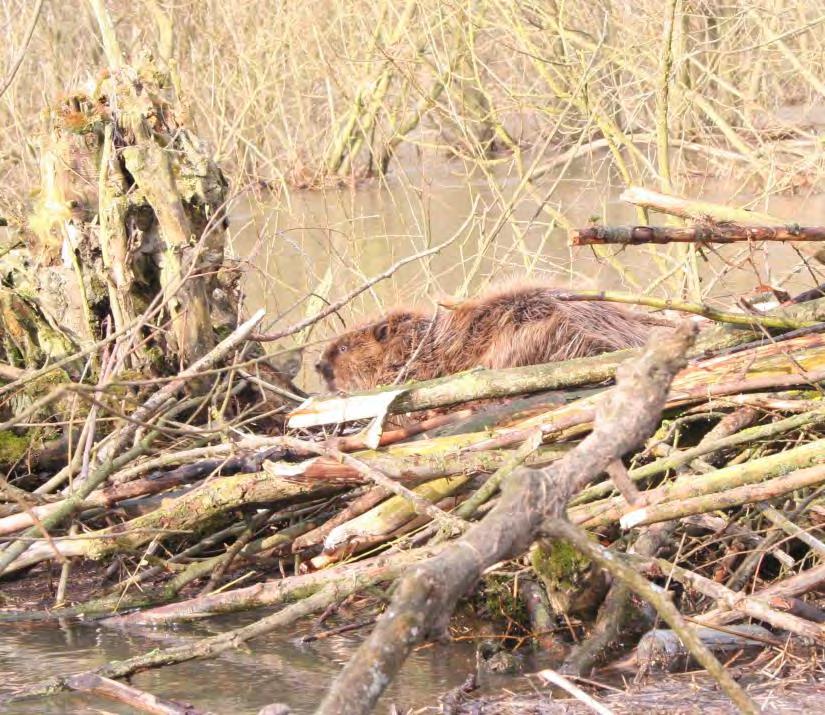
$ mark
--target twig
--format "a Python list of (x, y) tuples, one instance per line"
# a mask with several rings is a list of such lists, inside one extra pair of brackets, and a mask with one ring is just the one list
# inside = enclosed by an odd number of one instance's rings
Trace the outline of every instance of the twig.
[(718, 310), (703, 304), (677, 301), (614, 291), (557, 291), (553, 296), (559, 300), (570, 301), (604, 301), (647, 306), (663, 310), (675, 310), (702, 316), (720, 322), (748, 326), (761, 326), (765, 328), (786, 329), (806, 328), (818, 325), (821, 321), (798, 321), (778, 316), (762, 315), (749, 315)]
[(36, 4), (22, 43), (14, 62), (11, 67), (3, 83), (0, 87), (0, 98), (4, 95), (13, 82), (22, 63), (39, 19), (44, 0), (37, 0)]
[(538, 672), (537, 675), (546, 681), (563, 689), (591, 709), (600, 715), (613, 715), (613, 711), (604, 706), (560, 674), (555, 671), (549, 669), (545, 669)]
[(340, 299), (336, 301), (314, 315), (309, 317), (275, 333), (264, 334), (260, 333), (254, 333), (249, 335), (248, 339), (259, 342), (269, 342), (279, 340), (302, 330), (339, 310), (359, 295), (377, 283), (388, 278), (405, 265), (437, 253), (455, 241), (460, 233), (456, 233), (447, 240), (434, 247), (407, 257), (396, 262), (383, 272), (370, 279)]
[[(774, 524), (787, 534), (798, 539), (807, 545), (821, 556), (825, 558), (825, 543), (815, 537), (791, 521), (783, 514), (775, 508), (765, 503), (761, 503), (757, 505), (761, 512)], [(825, 475), (822, 480), (825, 481)]]
[(679, 636), (681, 640), (697, 661), (714, 677), (726, 694), (742, 712), (756, 715), (761, 711), (744, 690), (731, 676), (686, 622), (663, 589), (652, 584), (635, 570), (599, 544), (593, 542), (586, 532), (564, 520), (558, 519), (544, 526), (551, 536), (563, 539), (626, 584), (655, 607), (659, 614)]
[[(87, 497), (115, 471), (143, 452), (156, 436), (156, 432), (151, 433), (125, 453), (121, 451), (138, 430), (138, 426), (160, 410), (190, 378), (204, 368), (212, 365), (245, 340), (266, 312), (261, 309), (209, 352), (180, 373), (176, 379), (165, 384), (145, 401), (133, 414), (133, 421), (121, 428), (112, 438), (109, 444), (108, 458), (88, 478), (79, 489), (61, 503), (60, 508), (51, 513), (42, 520), (42, 527), (46, 529), (54, 527), (76, 511)], [(29, 548), (30, 542), (21, 541), (9, 545), (0, 558), (0, 575), (4, 572), (15, 560)], [(31, 528), (22, 535), (31, 538), (37, 535), (39, 529)]]
[(615, 392), (602, 405), (593, 432), (568, 454), (546, 470), (520, 469), (505, 482), (499, 502), (485, 517), (438, 555), (411, 569), (397, 584), (392, 602), (371, 633), (332, 685), (319, 709), (319, 715), (354, 715), (368, 712), (415, 644), (444, 629), (456, 602), (489, 566), (526, 550), (546, 519), (561, 515), (570, 495), (601, 471), (612, 461), (645, 439), (657, 423), (672, 377), (684, 362), (683, 356), (693, 338), (693, 327), (685, 325), (670, 335), (655, 334), (642, 357), (621, 367)]

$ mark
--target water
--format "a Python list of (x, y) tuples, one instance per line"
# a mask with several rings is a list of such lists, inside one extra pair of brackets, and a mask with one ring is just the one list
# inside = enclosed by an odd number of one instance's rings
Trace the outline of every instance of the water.
[[(664, 273), (672, 273), (671, 282), (683, 276), (679, 263), (660, 246), (656, 263), (650, 247), (608, 248), (611, 258), (600, 257), (589, 247), (569, 249), (566, 234), (541, 208), (544, 202), (562, 211), (575, 227), (587, 226), (592, 217), (607, 225), (637, 223), (635, 208), (618, 200), (623, 187), (599, 162), (581, 162), (550, 190), (552, 182), (548, 179), (527, 190), (501, 166), (486, 177), (478, 170), (468, 176), (455, 163), (413, 164), (404, 173), (354, 189), (292, 192), (289, 205), (267, 203), (266, 198), (241, 200), (235, 208), (231, 224), (230, 250), (250, 267), (245, 284), (248, 309), (266, 307), (268, 322), (283, 327), (316, 312), (325, 302), (305, 300), (313, 291), (333, 302), (398, 261), (456, 236), (455, 241), (438, 254), (406, 266), (306, 332), (279, 347), (308, 343), (298, 384), (310, 390), (320, 387), (311, 367), (321, 342), (347, 327), (396, 305), (415, 305), (432, 310), (440, 297), (453, 295), (465, 288), (471, 295), (495, 280), (525, 276), (579, 289), (616, 289), (640, 293)], [(758, 285), (783, 283), (792, 292), (812, 287), (817, 279), (802, 269), (798, 254), (788, 245), (773, 243), (758, 249), (740, 245), (716, 247), (698, 261), (703, 296), (728, 309)], [(825, 195), (773, 197), (751, 207), (802, 224), (820, 224), (825, 213)], [(753, 198), (735, 181), (702, 179), (684, 187), (685, 196), (744, 206)], [(483, 260), (478, 261), (479, 247), (489, 240)], [(652, 214), (651, 221), (664, 224), (664, 216)]]
[[(193, 661), (135, 675), (129, 683), (161, 697), (186, 701), (203, 710), (223, 714), (256, 713), (265, 703), (286, 702), (296, 713), (312, 713), (331, 682), (357, 646), (361, 635), (342, 635), (300, 646), (294, 639), (304, 631), (299, 627), (293, 632), (273, 634), (251, 642), (250, 652), (234, 651), (209, 660)], [(237, 626), (249, 618), (225, 617), (210, 621), (209, 626), (181, 627), (169, 632), (134, 634), (87, 624), (51, 626), (3, 625), (0, 635), (0, 694), (55, 674), (69, 674), (168, 645), (176, 645)], [(431, 645), (414, 652), (384, 698), (378, 712), (386, 712), (392, 702), (405, 707), (435, 706), (438, 695), (460, 684), (474, 668), (474, 647), (468, 641), (444, 645)], [(127, 706), (85, 695), (73, 693), (15, 703), (0, 711), (13, 714), (90, 715), (103, 712), (132, 713)]]
[[(309, 344), (297, 383), (310, 390), (318, 386), (310, 367), (320, 342), (346, 326), (395, 304), (417, 303), (429, 308), (440, 295), (451, 295), (466, 285), (471, 294), (493, 279), (527, 275), (574, 287), (636, 290), (649, 284), (661, 272), (647, 248), (631, 248), (616, 254), (613, 263), (599, 258), (588, 248), (569, 250), (565, 234), (539, 208), (551, 185), (547, 180), (530, 195), (516, 193), (520, 182), (501, 168), (494, 170), (494, 182), (478, 172), (468, 177), (442, 162), (433, 167), (411, 164), (404, 175), (360, 188), (292, 193), (289, 206), (248, 199), (237, 203), (231, 221), (231, 251), (251, 268), (245, 282), (249, 309), (267, 307), (267, 319), (284, 326), (315, 312), (324, 303), (308, 304), (304, 297), (313, 290), (332, 302), (399, 260), (456, 235), (456, 240), (438, 255), (405, 267), (299, 338)], [(311, 711), (356, 646), (360, 635), (339, 636), (303, 648), (293, 641), (299, 630), (276, 634), (251, 642), (249, 652), (232, 652), (211, 660), (186, 663), (136, 675), (133, 684), (163, 697), (191, 700), (195, 706), (217, 713), (253, 713), (265, 703), (283, 701), (300, 713)], [(226, 617), (164, 633), (125, 634), (92, 625), (0, 625), (0, 693), (55, 674), (76, 672), (152, 649), (238, 626), (243, 619)], [(461, 683), (474, 666), (474, 649), (469, 642), (424, 647), (413, 654), (389, 689), (379, 710), (385, 712), (392, 701), (409, 708), (435, 704), (436, 696)], [(709, 296), (731, 306), (738, 294), (790, 274), (799, 258), (789, 246), (775, 244), (754, 252), (751, 261), (742, 260), (748, 250), (740, 246), (725, 247), (699, 264)], [(617, 200), (622, 188), (597, 164), (583, 163), (555, 187), (550, 200), (578, 227), (595, 215), (605, 224), (635, 223), (635, 210)], [(14, 705), (8, 713), (126, 713), (126, 707), (71, 693)], [(779, 197), (755, 207), (803, 224), (820, 224), (825, 213), (825, 196)], [(692, 197), (743, 204), (748, 198), (732, 183), (704, 181), (684, 190)], [(810, 287), (816, 278), (799, 271), (787, 281), (791, 291)], [(484, 261), (476, 261), (480, 241), (492, 236)], [(502, 208), (513, 201), (512, 221), (501, 222)], [(508, 688), (525, 680), (510, 679)]]

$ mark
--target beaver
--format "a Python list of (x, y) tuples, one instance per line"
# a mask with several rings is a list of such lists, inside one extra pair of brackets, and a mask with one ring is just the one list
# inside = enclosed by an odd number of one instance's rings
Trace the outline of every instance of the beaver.
[(653, 326), (671, 325), (666, 320), (608, 303), (559, 300), (551, 287), (529, 284), (512, 284), (495, 289), (477, 298), (454, 303), (433, 313), (409, 309), (394, 309), (378, 320), (361, 325), (331, 341), (315, 366), (331, 391), (369, 390), (382, 385), (396, 384), (411, 380), (427, 380), (476, 367), (503, 368), (553, 362), (643, 345)]

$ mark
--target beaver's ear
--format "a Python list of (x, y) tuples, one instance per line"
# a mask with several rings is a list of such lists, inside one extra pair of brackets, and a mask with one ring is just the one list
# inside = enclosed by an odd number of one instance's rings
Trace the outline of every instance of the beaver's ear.
[(389, 335), (389, 323), (387, 320), (383, 320), (375, 325), (373, 328), (373, 334), (375, 338), (378, 342), (384, 342), (388, 339)]

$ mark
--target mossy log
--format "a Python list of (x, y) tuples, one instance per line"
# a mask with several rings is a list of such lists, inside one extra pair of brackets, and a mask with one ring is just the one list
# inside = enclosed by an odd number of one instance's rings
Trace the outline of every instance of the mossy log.
[[(159, 508), (118, 525), (78, 537), (60, 537), (34, 544), (25, 555), (10, 564), (8, 571), (14, 571), (47, 559), (79, 556), (96, 559), (118, 552), (131, 552), (152, 541), (202, 529), (231, 509), (291, 501), (329, 494), (364, 482), (365, 478), (357, 471), (326, 458), (316, 458), (296, 464), (284, 462), (265, 462), (263, 471), (217, 478), (176, 498), (166, 499)], [(425, 497), (433, 501), (449, 494), (467, 481), (468, 477), (458, 475), (492, 471), (506, 461), (507, 453), (493, 451), (455, 455), (441, 453), (404, 456), (401, 448), (391, 459), (367, 452), (358, 455), (374, 469), (383, 469), (399, 482), (413, 485), (445, 475), (436, 482), (445, 485), (444, 489), (424, 487), (422, 491)], [(395, 497), (377, 508), (378, 516), (367, 519), (376, 534), (383, 534), (401, 525), (414, 516), (414, 510), (403, 498)], [(28, 526), (33, 515), (43, 522), (67, 507), (65, 500), (36, 507), (32, 510), (0, 519), (0, 533)], [(528, 463), (545, 464), (560, 457), (568, 449), (552, 447), (537, 451)], [(345, 532), (362, 533), (345, 523), (337, 541), (346, 541)], [(102, 493), (93, 491), (94, 496), (83, 507), (99, 506)]]
[(286, 502), (311, 496), (325, 496), (341, 489), (340, 485), (330, 486), (320, 483), (279, 480), (264, 471), (216, 479), (175, 499), (171, 499), (158, 509), (121, 524), (80, 537), (61, 537), (36, 544), (9, 565), (7, 572), (13, 572), (46, 559), (81, 556), (96, 559), (115, 552), (131, 552), (154, 539), (197, 530), (229, 510), (257, 504)]

